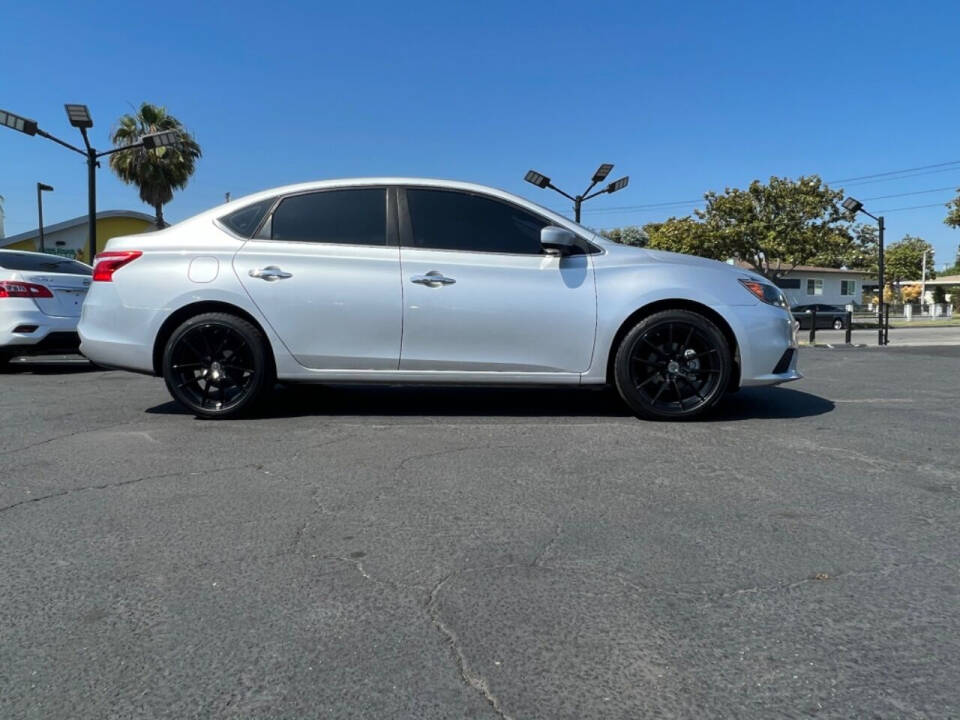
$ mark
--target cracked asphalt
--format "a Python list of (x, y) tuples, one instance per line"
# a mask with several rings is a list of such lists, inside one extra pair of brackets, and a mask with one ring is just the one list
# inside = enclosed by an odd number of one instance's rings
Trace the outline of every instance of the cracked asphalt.
[(177, 409), (158, 379), (73, 365), (19, 364), (0, 378), (0, 457), (0, 718), (633, 718), (808, 717), (946, 718), (960, 716), (960, 455), (958, 444), (960, 347), (800, 351), (805, 380), (781, 388), (741, 390), (706, 421), (680, 424), (645, 423), (628, 417), (610, 392), (562, 389), (280, 388), (262, 417), (236, 422), (199, 421)]

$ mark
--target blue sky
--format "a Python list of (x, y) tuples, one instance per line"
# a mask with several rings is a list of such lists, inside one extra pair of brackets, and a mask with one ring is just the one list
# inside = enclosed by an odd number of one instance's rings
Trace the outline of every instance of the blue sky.
[[(164, 211), (172, 222), (220, 203), (228, 190), (234, 197), (271, 186), (313, 179), (382, 174), (457, 178), (499, 186), (563, 210), (564, 201), (521, 181), (527, 168), (536, 168), (576, 192), (600, 162), (616, 162), (615, 175), (630, 174), (627, 190), (591, 201), (584, 223), (596, 227), (639, 224), (689, 212), (691, 205), (649, 210), (637, 206), (697, 199), (705, 190), (747, 185), (752, 179), (817, 173), (830, 181), (960, 160), (957, 144), (960, 97), (955, 91), (960, 61), (956, 48), (956, 6), (949, 2), (755, 2), (751, 3), (449, 2), (280, 3), (7, 3), (0, 18), (4, 43), (0, 107), (38, 120), (42, 128), (76, 142), (80, 137), (65, 121), (63, 102), (86, 102), (94, 115), (93, 144), (103, 148), (115, 119), (144, 100), (164, 105), (192, 131), (205, 151), (196, 176)], [(0, 129), (0, 194), (5, 195), (8, 235), (36, 227), (35, 184), (39, 179), (57, 188), (45, 197), (45, 217), (50, 223), (86, 212), (84, 160), (47, 141)], [(960, 163), (847, 187), (875, 211), (947, 202), (953, 187), (960, 187)], [(960, 233), (941, 224), (946, 210), (939, 206), (886, 213), (889, 241), (911, 232), (934, 243), (938, 266), (955, 258)], [(150, 210), (105, 167), (99, 173), (99, 207)]]

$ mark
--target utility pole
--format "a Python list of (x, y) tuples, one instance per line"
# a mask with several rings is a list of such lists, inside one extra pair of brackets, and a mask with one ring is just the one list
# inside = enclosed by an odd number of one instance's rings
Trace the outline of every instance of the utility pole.
[(879, 319), (878, 344), (881, 346), (885, 345), (885, 339), (884, 326), (885, 322), (884, 307), (885, 276), (884, 259), (885, 254), (884, 245), (884, 231), (885, 229), (884, 216), (880, 216), (876, 218), (878, 223), (878, 273), (880, 286), (879, 303)]

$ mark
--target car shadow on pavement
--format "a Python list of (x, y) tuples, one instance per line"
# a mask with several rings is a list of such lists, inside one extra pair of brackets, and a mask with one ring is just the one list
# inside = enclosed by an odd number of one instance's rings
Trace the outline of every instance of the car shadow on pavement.
[[(283, 418), (303, 416), (395, 416), (466, 417), (481, 416), (498, 417), (612, 417), (631, 418), (631, 414), (613, 389), (565, 388), (444, 387), (428, 386), (342, 386), (291, 385), (279, 386), (253, 418)], [(833, 403), (816, 395), (786, 388), (747, 388), (723, 399), (715, 409), (697, 422), (808, 417), (829, 412), (835, 407)], [(181, 405), (171, 401), (148, 409), (147, 413), (166, 414), (190, 414)]]

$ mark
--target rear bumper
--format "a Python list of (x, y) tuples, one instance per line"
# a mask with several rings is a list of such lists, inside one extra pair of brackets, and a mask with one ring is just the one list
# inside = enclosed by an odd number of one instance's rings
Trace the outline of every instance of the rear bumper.
[(13, 307), (14, 299), (4, 299), (5, 305), (0, 313), (0, 354), (7, 356), (30, 355), (69, 352), (77, 352), (79, 341), (77, 331), (78, 317), (61, 317), (48, 315), (38, 310), (32, 300), (24, 300), (22, 308)]
[(113, 283), (94, 283), (85, 300), (78, 328), (80, 339), (80, 352), (94, 363), (103, 366), (154, 375), (152, 354), (153, 342), (159, 322), (159, 313), (152, 308), (130, 307), (122, 304)]

